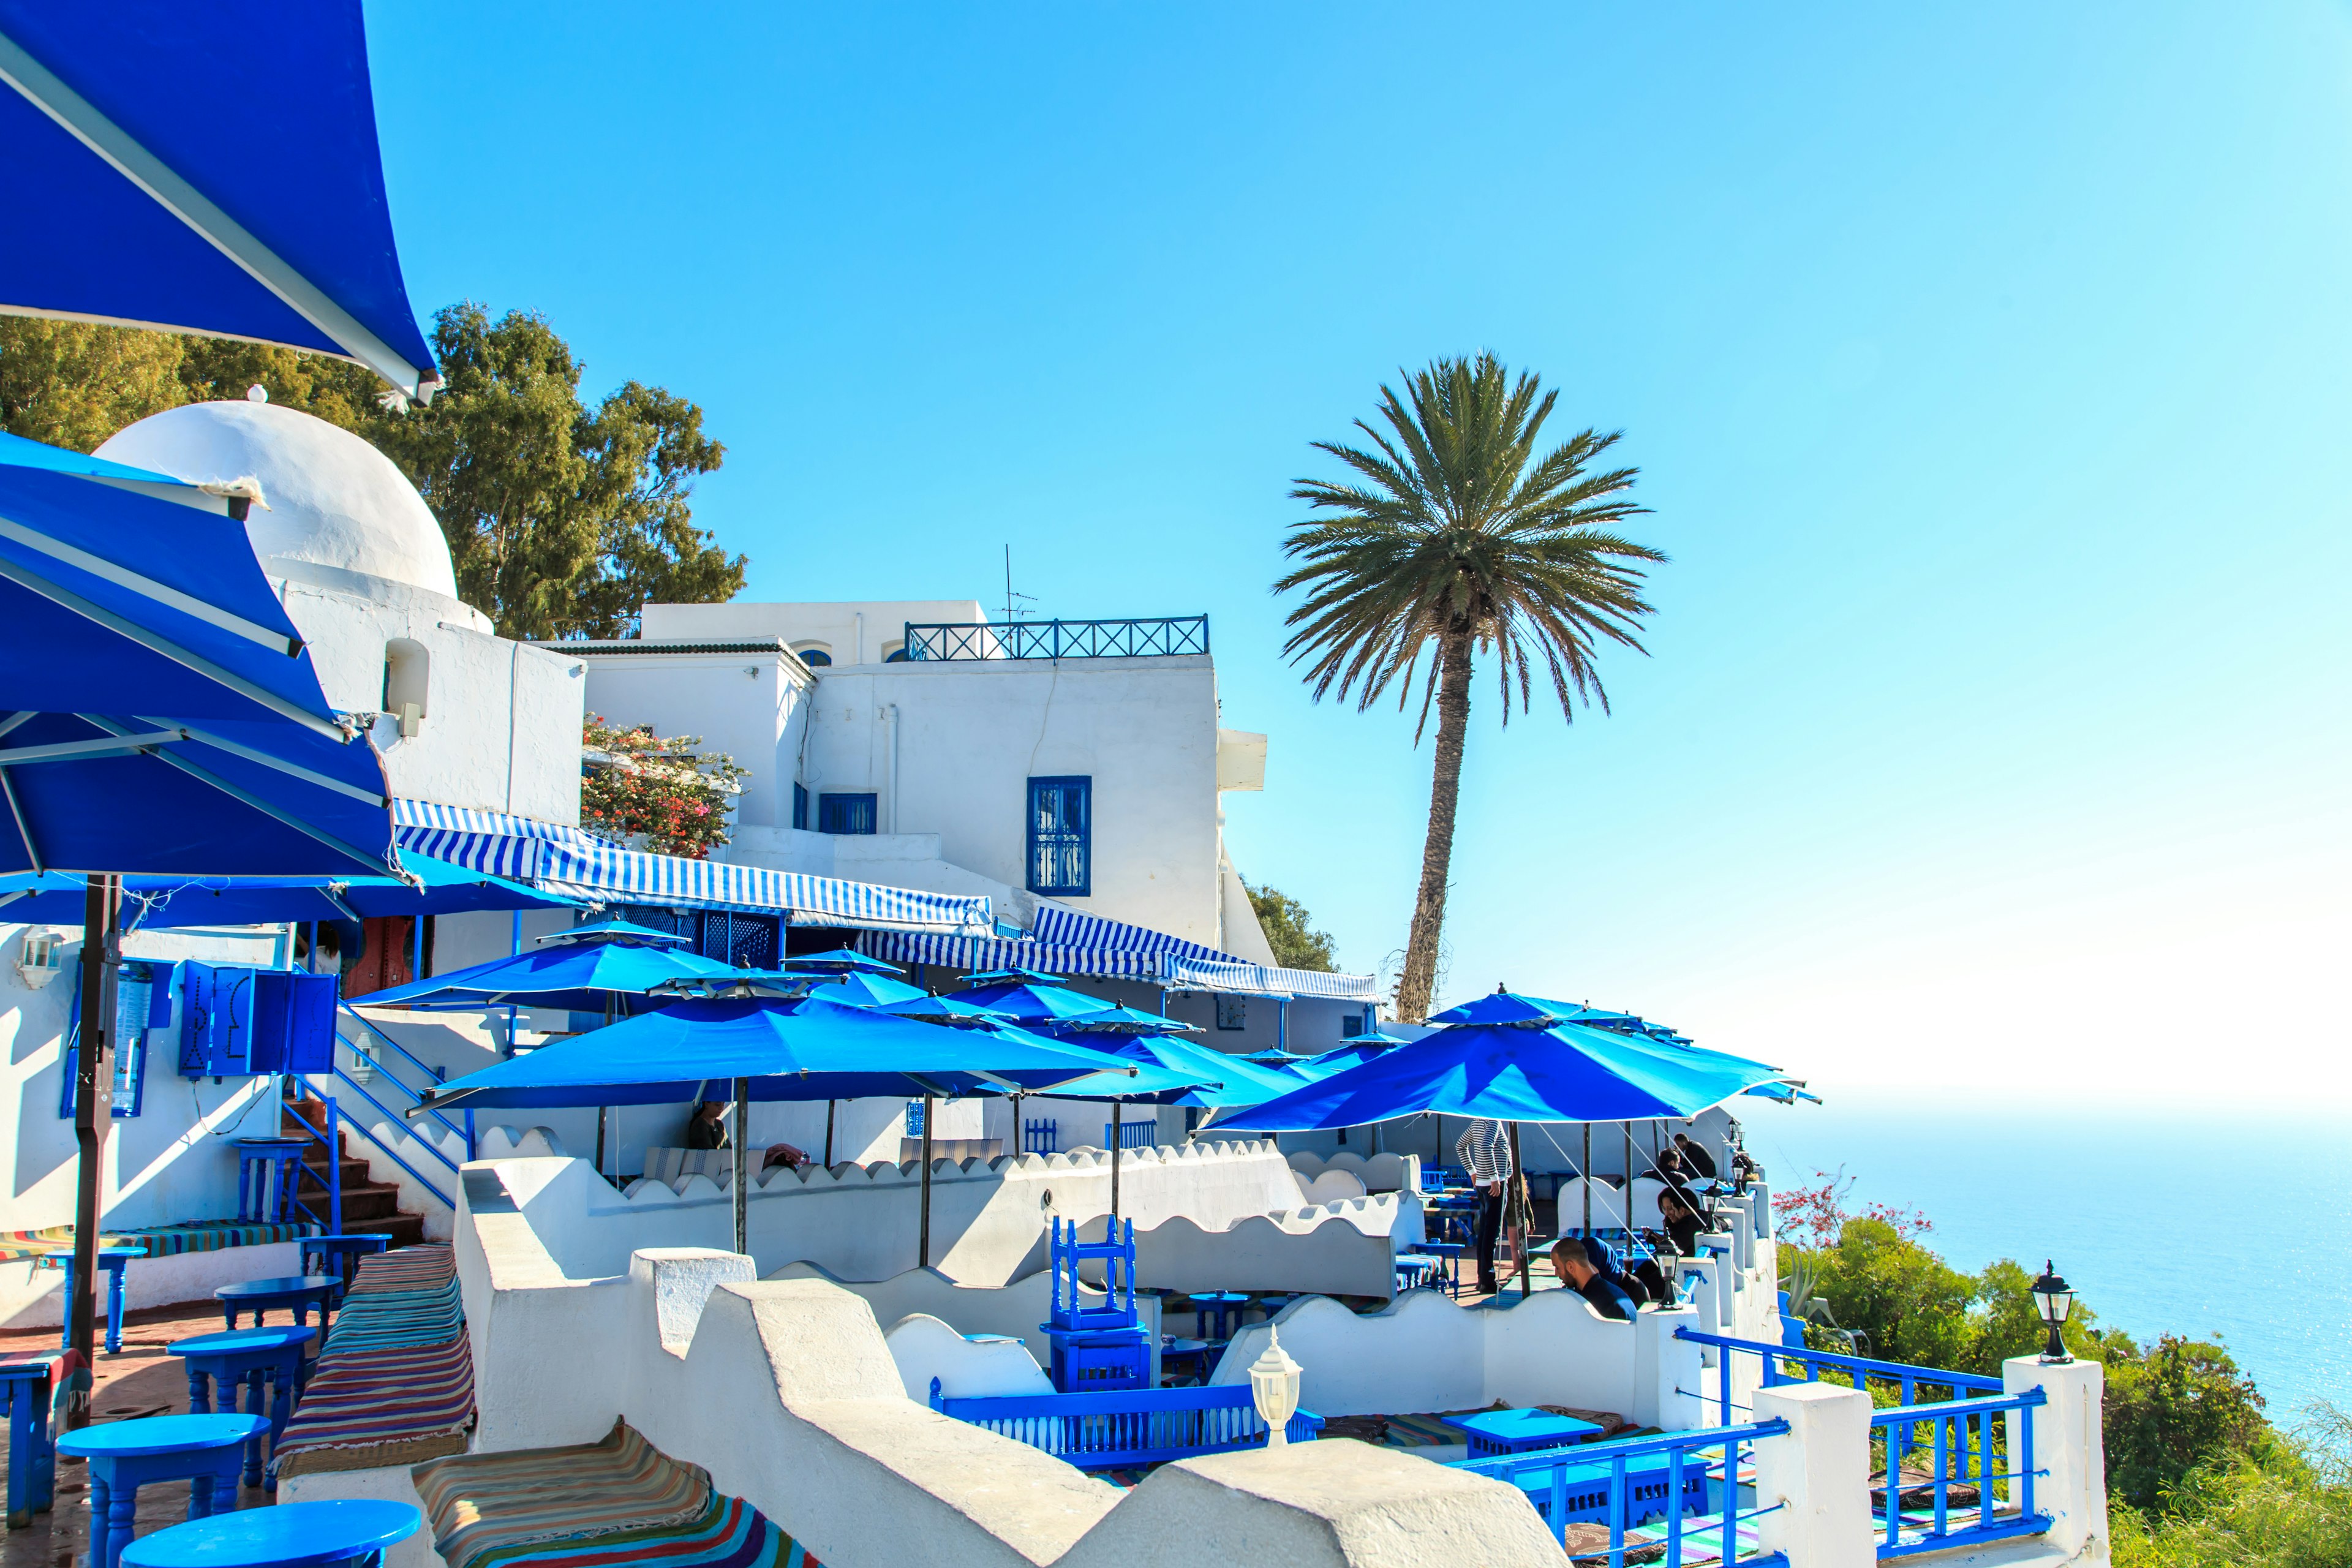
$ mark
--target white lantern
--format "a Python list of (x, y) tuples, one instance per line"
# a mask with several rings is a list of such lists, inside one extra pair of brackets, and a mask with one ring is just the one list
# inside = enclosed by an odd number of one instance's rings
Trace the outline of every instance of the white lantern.
[(1269, 1429), (1268, 1448), (1278, 1447), (1286, 1444), (1286, 1425), (1299, 1405), (1302, 1369), (1278, 1344), (1278, 1331), (1269, 1327), (1269, 1345), (1249, 1370), (1255, 1409)]

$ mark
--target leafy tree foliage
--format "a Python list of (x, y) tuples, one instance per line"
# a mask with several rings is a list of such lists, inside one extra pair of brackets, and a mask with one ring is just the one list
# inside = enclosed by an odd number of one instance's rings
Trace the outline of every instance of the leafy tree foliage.
[(633, 836), (656, 853), (705, 859), (712, 847), (728, 843), (728, 807), (747, 772), (725, 753), (700, 752), (700, 736), (657, 737), (650, 726), (619, 727), (590, 714), (583, 728), (583, 775), (581, 810), (583, 826), (608, 836)]
[[(2121, 1507), (2111, 1509), (2113, 1562), (2124, 1568), (2352, 1568), (2352, 1415), (2322, 1405), (2303, 1431), (2264, 1436), (2242, 1452), (2189, 1471), (2156, 1512)], [(2111, 1482), (2116, 1469), (2111, 1436), (2109, 1469)]]
[(1312, 917), (1301, 902), (1269, 887), (1251, 888), (1243, 884), (1278, 964), (1284, 967), (1329, 973), (1335, 969), (1333, 940), (1328, 933), (1312, 928)]
[(2106, 1378), (2104, 1412), (2109, 1495), (2143, 1510), (2155, 1510), (2187, 1481), (2191, 1473), (2231, 1455), (2251, 1452), (2267, 1433), (2263, 1399), (2222, 1347), (2166, 1333), (2144, 1352), (2118, 1332), (2103, 1347)]
[(429, 405), (402, 409), (371, 372), (338, 360), (235, 341), (17, 318), (0, 318), (0, 428), (87, 451), (125, 424), (185, 402), (239, 398), (258, 384), (273, 403), (304, 411), (367, 437), (404, 469), (437, 516), (451, 548), (460, 595), (513, 637), (618, 637), (631, 632), (643, 602), (721, 602), (741, 589), (745, 557), (728, 555), (691, 521), (693, 483), (722, 464), (725, 448), (704, 434), (701, 408), (676, 393), (631, 381), (591, 408), (578, 395), (583, 368), (542, 315), (516, 310), (493, 322), (485, 308), (468, 301), (439, 311), (432, 337), (446, 384)]

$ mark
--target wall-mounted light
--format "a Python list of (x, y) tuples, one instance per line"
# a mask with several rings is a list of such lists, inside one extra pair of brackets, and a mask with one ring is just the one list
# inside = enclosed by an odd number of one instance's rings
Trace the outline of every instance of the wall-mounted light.
[(27, 989), (41, 989), (62, 972), (65, 949), (68, 941), (68, 933), (54, 929), (32, 927), (23, 933), (15, 964)]

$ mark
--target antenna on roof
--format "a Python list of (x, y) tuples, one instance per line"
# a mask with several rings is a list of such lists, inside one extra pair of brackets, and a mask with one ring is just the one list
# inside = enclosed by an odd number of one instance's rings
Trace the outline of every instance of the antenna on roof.
[(1013, 589), (1009, 542), (1005, 546), (1005, 602), (1003, 620), (1008, 623), (1017, 620), (1024, 612), (1020, 609), (1016, 602), (1035, 603), (1034, 596), (1016, 593)]

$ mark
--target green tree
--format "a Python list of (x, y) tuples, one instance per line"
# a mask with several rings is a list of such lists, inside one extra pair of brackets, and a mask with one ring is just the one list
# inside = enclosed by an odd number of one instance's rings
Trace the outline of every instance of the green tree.
[(1329, 973), (1335, 969), (1333, 941), (1328, 933), (1312, 928), (1312, 917), (1302, 903), (1269, 887), (1252, 888), (1243, 883), (1278, 965), (1289, 968)]
[(1558, 399), (1529, 373), (1513, 378), (1492, 353), (1439, 361), (1381, 391), (1377, 425), (1355, 421), (1371, 445), (1314, 444), (1354, 472), (1350, 480), (1297, 479), (1290, 494), (1318, 515), (1292, 526), (1284, 552), (1303, 563), (1276, 581), (1276, 593), (1307, 590), (1284, 652), (1307, 668), (1314, 697), (1355, 695), (1360, 711), (1397, 687), (1401, 710), (1410, 700), (1423, 657), (1429, 657), (1415, 744), (1436, 708), (1435, 761), (1422, 870), (1395, 1005), (1399, 1019), (1417, 1024), (1426, 1017), (1439, 958), (1475, 657), (1492, 656), (1505, 723), (1514, 707), (1531, 708), (1535, 670), (1541, 668), (1565, 719), (1583, 701), (1608, 705), (1594, 660), (1602, 643), (1641, 649), (1635, 634), (1651, 607), (1639, 595), (1643, 564), (1664, 562), (1664, 554), (1610, 531), (1643, 509), (1629, 497), (1637, 469), (1597, 467), (1621, 437), (1588, 429), (1539, 454), (1538, 442)]
[(2197, 1470), (2211, 1468), (2253, 1450), (2267, 1433), (2263, 1399), (2222, 1347), (2166, 1333), (2143, 1353), (2126, 1336), (2111, 1335), (2106, 1345), (2103, 1425), (2110, 1495), (2145, 1511), (2155, 1510)]
[(0, 427), (14, 435), (83, 452), (91, 451), (117, 430), (136, 420), (188, 400), (180, 378), (184, 342), (174, 335), (138, 329), (12, 316), (0, 318)]

